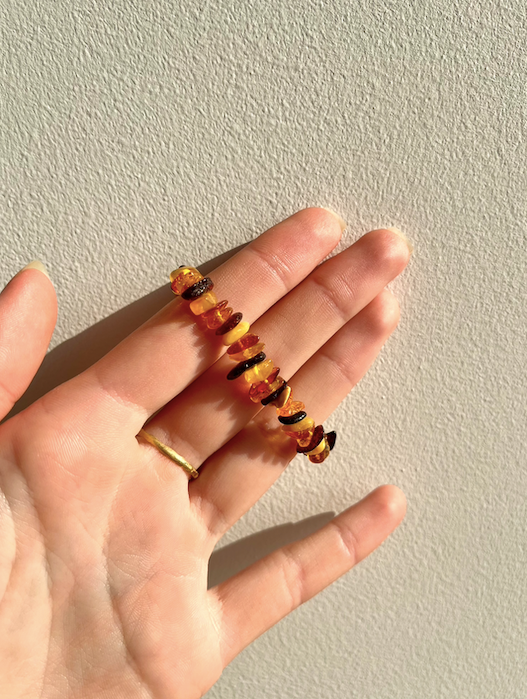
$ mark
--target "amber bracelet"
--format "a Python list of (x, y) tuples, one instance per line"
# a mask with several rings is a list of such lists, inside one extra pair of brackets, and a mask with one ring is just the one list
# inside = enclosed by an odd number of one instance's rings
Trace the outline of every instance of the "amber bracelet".
[(218, 303), (216, 296), (212, 291), (214, 284), (209, 277), (204, 277), (197, 269), (183, 265), (170, 273), (171, 287), (174, 294), (190, 302), (189, 307), (193, 314), (201, 317), (209, 329), (215, 330), (216, 335), (222, 336), (224, 344), (228, 346), (227, 355), (238, 364), (227, 374), (227, 380), (234, 380), (243, 375), (246, 381), (250, 384), (249, 395), (253, 402), (260, 402), (265, 406), (271, 404), (276, 407), (279, 421), (285, 434), (295, 439), (297, 443), (297, 452), (308, 456), (311, 462), (320, 463), (325, 460), (334, 446), (336, 438), (336, 431), (325, 433), (322, 425), (315, 426), (314, 420), (307, 416), (302, 402), (292, 400), (292, 389), (283, 377), (279, 376), (280, 367), (273, 367), (273, 359), (266, 359), (266, 355), (263, 351), (264, 345), (258, 336), (249, 332), (250, 326), (248, 322), (242, 320), (242, 314), (227, 306), (228, 301), (224, 300)]

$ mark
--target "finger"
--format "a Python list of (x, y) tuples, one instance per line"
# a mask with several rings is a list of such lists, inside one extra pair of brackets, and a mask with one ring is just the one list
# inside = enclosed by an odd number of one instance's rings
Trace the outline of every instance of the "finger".
[[(254, 323), (251, 328), (265, 343), (266, 356), (273, 359), (283, 378), (288, 379), (348, 321), (374, 298), (395, 277), (403, 270), (409, 259), (409, 248), (398, 235), (388, 230), (381, 229), (368, 233), (342, 252), (316, 268), (311, 274)], [(193, 384), (164, 407), (148, 424), (148, 431), (180, 453), (196, 468), (246, 426), (262, 408), (261, 402), (255, 403), (248, 397), (249, 387), (243, 376), (231, 381), (225, 379), (234, 364), (227, 354), (195, 380)], [(305, 400), (305, 395), (301, 391), (294, 394), (296, 400), (304, 401), (309, 417), (313, 418), (312, 409), (316, 404)], [(318, 384), (320, 392), (326, 393), (326, 386)], [(250, 305), (252, 297), (252, 291), (245, 303)]]
[[(190, 500), (210, 534), (210, 550), (230, 527), (251, 508), (279, 477), (292, 458), (297, 457), (295, 441), (284, 435), (276, 418), (276, 410), (269, 405), (231, 440), (206, 460), (200, 470), (200, 478), (190, 485)], [(316, 424), (323, 424), (368, 370), (386, 341), (398, 324), (400, 312), (398, 302), (389, 290), (385, 289), (326, 343), (288, 382), (295, 396), (303, 397)], [(326, 461), (321, 464), (310, 464), (314, 468), (332, 469), (331, 462)]]
[[(222, 337), (210, 332), (206, 334), (199, 331), (186, 301), (176, 298), (168, 304), (77, 378), (84, 386), (92, 384), (103, 390), (110, 398), (111, 410), (135, 414), (138, 431), (147, 418), (190, 384), (222, 355), (226, 349)], [(301, 280), (334, 249), (340, 240), (341, 228), (338, 218), (323, 208), (310, 208), (299, 212), (260, 235), (212, 273), (218, 293), (234, 308), (244, 307), (244, 319), (251, 321), (263, 313)], [(167, 271), (167, 277), (174, 265)]]
[(0, 419), (6, 416), (28, 387), (42, 362), (50, 343), (57, 319), (57, 299), (53, 285), (46, 273), (42, 273), (39, 261), (35, 261), (36, 265), (32, 268), (24, 268), (13, 277), (0, 294)]
[(362, 500), (340, 514), (318, 531), (304, 539), (278, 549), (233, 577), (210, 590), (222, 612), (222, 657), (225, 666), (242, 650), (259, 636), (305, 602), (313, 597), (352, 568), (378, 547), (401, 522), (406, 512), (406, 499), (401, 490), (394, 485), (384, 485), (374, 490)]

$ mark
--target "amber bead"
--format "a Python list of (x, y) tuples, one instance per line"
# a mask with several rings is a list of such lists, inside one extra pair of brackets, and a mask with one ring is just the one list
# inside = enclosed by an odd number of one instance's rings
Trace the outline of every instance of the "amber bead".
[(227, 380), (234, 380), (240, 376), (249, 369), (254, 366), (264, 361), (266, 357), (265, 353), (261, 352), (254, 357), (243, 361), (236, 365), (227, 375)]
[(321, 463), (326, 459), (330, 452), (330, 450), (329, 443), (328, 445), (326, 439), (324, 439), (325, 443), (325, 447), (323, 451), (320, 453), (313, 455), (311, 455), (308, 457), (311, 462), (316, 463)]
[(310, 444), (313, 438), (315, 428), (311, 428), (313, 429), (303, 431), (295, 435), (297, 442), (297, 446), (301, 448), (306, 447)]
[(230, 356), (238, 353), (250, 347), (259, 342), (260, 337), (252, 333), (248, 333), (234, 343), (228, 348), (227, 352)]
[(215, 329), (223, 325), (233, 312), (233, 308), (226, 308), (228, 302), (227, 300), (223, 300), (210, 310), (202, 314), (202, 317), (205, 321), (209, 329)]
[(292, 394), (292, 388), (288, 384), (284, 390), (273, 403), (277, 410), (277, 413), (289, 401)]
[(207, 292), (212, 290), (214, 284), (209, 277), (205, 277), (183, 291), (181, 295), (184, 300), (190, 301), (198, 298)]
[(336, 431), (332, 431), (328, 433), (327, 432), (326, 437), (327, 441), (329, 445), (331, 451), (334, 447), (336, 439)]
[(170, 273), (171, 285), (171, 289), (176, 295), (180, 295), (188, 288), (192, 286), (197, 282), (204, 278), (197, 269), (190, 267), (184, 267), (173, 271)]
[(256, 343), (256, 344), (235, 354), (230, 354), (229, 358), (237, 362), (250, 358), (254, 356), (264, 349), (264, 343)]
[(278, 419), (280, 423), (286, 425), (290, 425), (295, 424), (299, 422), (307, 416), (307, 412), (300, 410), (288, 416), (279, 416)]
[(313, 434), (310, 441), (306, 444), (298, 442), (297, 447), (297, 452), (305, 454), (308, 452), (313, 450), (324, 438), (324, 429), (323, 425), (318, 425), (313, 429)]
[(214, 292), (207, 292), (195, 300), (190, 302), (189, 307), (192, 312), (196, 315), (200, 315), (205, 312), (211, 309), (217, 305), (217, 298)]
[(313, 428), (306, 430), (299, 431), (294, 433), (294, 437), (297, 441), (300, 446), (309, 444), (314, 432), (314, 426)]
[(266, 397), (274, 390), (273, 385), (279, 371), (279, 367), (275, 367), (267, 379), (263, 381), (253, 384), (249, 390), (249, 396), (253, 402), (259, 402), (261, 399)]
[(243, 313), (237, 312), (231, 315), (223, 325), (219, 327), (216, 331), (216, 335), (224, 335), (238, 325), (241, 321), (243, 317)]
[[(280, 396), (287, 388), (287, 383), (283, 377), (278, 376), (272, 386), (273, 390), (271, 394), (261, 401), (262, 405), (266, 406), (271, 403), (276, 405), (276, 401), (278, 400)], [(274, 389), (275, 383), (276, 385), (276, 389)]]
[(250, 324), (246, 321), (240, 321), (234, 328), (223, 335), (223, 341), (225, 345), (230, 345), (234, 343), (242, 337), (250, 328)]
[(314, 420), (308, 416), (307, 416), (301, 420), (301, 421), (291, 425), (282, 425), (282, 430), (287, 433), (293, 432), (294, 433), (304, 430), (310, 429), (310, 428), (315, 426)]
[(327, 443), (327, 440), (325, 435), (324, 434), (323, 438), (317, 446), (313, 449), (307, 452), (306, 453), (307, 456), (315, 455), (321, 453), (324, 449)]
[(289, 400), (281, 409), (277, 410), (278, 415), (283, 416), (289, 416), (299, 412), (299, 411), (304, 410), (305, 406), (303, 402), (299, 401), (295, 401)]
[(247, 382), (251, 384), (266, 380), (270, 375), (273, 370), (274, 363), (272, 359), (267, 359), (267, 360), (255, 366), (251, 369), (245, 372), (244, 376)]
[[(267, 394), (267, 398), (272, 394), (277, 392), (277, 390), (281, 388), (285, 382), (284, 377), (277, 376), (273, 381), (273, 376), (279, 371), (278, 367), (273, 370), (271, 375), (266, 379), (265, 383), (267, 384), (269, 393)], [(262, 400), (262, 404), (264, 405), (268, 404)]]

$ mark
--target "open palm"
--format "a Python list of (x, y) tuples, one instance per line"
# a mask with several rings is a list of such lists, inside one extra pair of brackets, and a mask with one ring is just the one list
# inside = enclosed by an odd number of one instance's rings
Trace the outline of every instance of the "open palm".
[[(201, 697), (218, 679), (224, 667), (249, 643), (373, 551), (403, 519), (406, 499), (396, 486), (381, 486), (309, 537), (280, 549), (226, 581), (207, 591), (207, 562), (218, 539), (270, 488), (296, 454), (296, 442), (281, 431), (274, 407), (251, 402), (244, 377), (228, 382), (225, 377), (233, 366), (221, 337), (202, 329), (185, 302), (177, 297), (86, 371), (60, 385), (0, 426), (0, 694), (4, 699), (43, 697), (150, 697), (172, 699)], [(264, 233), (211, 273), (218, 297), (243, 314), (271, 357), (317, 424), (323, 423), (364, 374), (399, 320), (398, 303), (385, 286), (406, 266), (410, 254), (404, 240), (391, 230), (371, 231), (341, 253), (319, 265), (341, 240), (340, 222), (324, 209), (312, 208), (301, 211)], [(35, 269), (17, 274), (0, 295), (0, 416), (6, 416), (32, 380), (44, 356), (56, 322), (57, 302), (52, 282)], [(199, 478), (190, 481), (186, 473), (136, 434), (154, 414), (146, 429), (201, 470)], [(331, 458), (312, 468), (334, 469)]]

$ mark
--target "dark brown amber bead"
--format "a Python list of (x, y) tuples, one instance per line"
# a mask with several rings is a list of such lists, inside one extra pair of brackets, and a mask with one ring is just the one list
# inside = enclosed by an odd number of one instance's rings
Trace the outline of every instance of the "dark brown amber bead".
[(304, 419), (308, 414), (304, 411), (300, 411), (290, 416), (279, 416), (278, 419), (281, 424), (288, 425), (295, 424), (300, 421)]
[(238, 353), (252, 346), (258, 342), (260, 338), (256, 335), (251, 333), (246, 333), (242, 338), (230, 345), (227, 351), (229, 355)]
[(311, 451), (317, 447), (320, 443), (324, 437), (324, 430), (323, 425), (317, 425), (314, 430), (313, 435), (309, 444), (304, 446), (297, 445), (297, 453), (305, 453)]
[(242, 375), (245, 371), (255, 365), (260, 363), (266, 359), (266, 354), (262, 352), (257, 355), (238, 364), (228, 373), (227, 378), (229, 380), (233, 380), (237, 378)]
[(284, 379), (284, 381), (280, 387), (271, 394), (262, 400), (261, 403), (262, 405), (266, 406), (276, 400), (281, 393), (287, 388), (287, 383)]
[(336, 431), (332, 431), (328, 433), (327, 432), (326, 437), (329, 447), (331, 451), (334, 447), (336, 439)]
[(183, 299), (188, 300), (193, 300), (200, 297), (200, 296), (209, 291), (215, 286), (212, 281), (209, 277), (205, 277), (194, 284), (185, 290), (181, 295)]
[(237, 326), (243, 318), (243, 315), (240, 311), (231, 315), (225, 323), (216, 330), (216, 335), (223, 335), (225, 334)]

